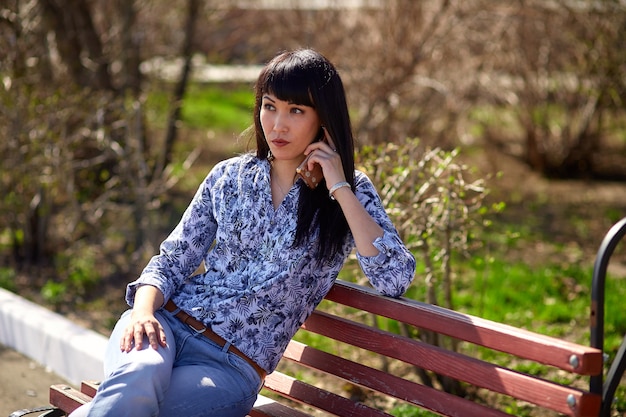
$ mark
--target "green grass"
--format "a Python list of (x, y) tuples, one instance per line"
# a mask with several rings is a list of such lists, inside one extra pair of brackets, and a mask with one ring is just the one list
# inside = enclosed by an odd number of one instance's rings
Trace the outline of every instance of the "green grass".
[(394, 408), (391, 412), (392, 415), (398, 417), (424, 417), (437, 416), (438, 414), (433, 413), (423, 409), (407, 404), (403, 404)]
[[(248, 84), (230, 84), (226, 85), (193, 83), (188, 86), (182, 105), (179, 127), (178, 137), (173, 150), (174, 155), (171, 167), (173, 175), (181, 177), (176, 190), (182, 195), (194, 193), (198, 185), (210, 169), (217, 161), (225, 159), (245, 150), (247, 143), (243, 140), (239, 140), (239, 135), (252, 124), (252, 114), (254, 99), (254, 90)], [(160, 147), (166, 124), (172, 110), (172, 86), (151, 90), (144, 108), (148, 122), (151, 127), (150, 136), (152, 146)], [(184, 162), (189, 155), (196, 150), (201, 150), (201, 155), (191, 167), (184, 166)], [(180, 204), (188, 204), (186, 196)]]
[(216, 88), (210, 85), (190, 85), (184, 100), (182, 115), (183, 122), (190, 128), (207, 129), (222, 131), (233, 131), (240, 132), (252, 123), (252, 115), (254, 99), (253, 89), (244, 86), (225, 88)]
[(522, 263), (514, 264), (493, 260), (484, 269), (468, 270), (467, 273), (473, 278), (457, 285), (455, 298), (459, 308), (491, 320), (506, 322), (522, 327), (529, 327), (542, 323), (568, 323), (585, 316), (590, 302), (572, 291), (581, 291), (577, 285), (585, 285), (584, 271), (574, 269), (564, 270), (557, 266), (549, 266), (534, 268)]
[[(199, 129), (217, 132), (240, 132), (251, 124), (254, 99), (254, 92), (249, 86), (241, 85), (218, 86), (211, 84), (190, 84), (184, 98), (181, 116), (184, 126), (189, 129)], [(171, 92), (166, 90), (158, 90), (150, 92), (146, 104), (146, 110), (149, 120), (156, 125), (163, 127), (171, 109)]]

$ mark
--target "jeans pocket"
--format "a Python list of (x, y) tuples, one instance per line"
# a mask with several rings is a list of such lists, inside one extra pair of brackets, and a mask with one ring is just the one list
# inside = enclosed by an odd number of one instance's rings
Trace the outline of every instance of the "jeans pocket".
[(238, 355), (232, 352), (225, 352), (227, 361), (230, 366), (235, 370), (248, 382), (248, 386), (251, 392), (253, 392), (256, 396), (263, 386), (263, 382), (257, 372), (246, 360), (242, 358)]

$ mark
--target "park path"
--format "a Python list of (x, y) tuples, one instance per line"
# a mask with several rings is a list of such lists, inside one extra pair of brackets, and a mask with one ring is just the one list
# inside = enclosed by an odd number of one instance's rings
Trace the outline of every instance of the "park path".
[(41, 365), (19, 353), (3, 345), (0, 345), (0, 417), (7, 417), (14, 411), (26, 408), (31, 408), (48, 405), (49, 385), (59, 383), (68, 383), (64, 379), (50, 371)]

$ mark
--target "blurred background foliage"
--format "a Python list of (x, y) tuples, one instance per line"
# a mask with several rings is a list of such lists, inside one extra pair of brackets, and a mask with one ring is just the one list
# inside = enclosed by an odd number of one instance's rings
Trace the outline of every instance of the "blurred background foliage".
[[(239, 134), (251, 124), (255, 71), (279, 51), (305, 46), (317, 48), (338, 66), (346, 86), (358, 144), (357, 165), (371, 176), (403, 238), (419, 260), (416, 283), (408, 293), (412, 297), (577, 341), (586, 341), (592, 259), (605, 231), (626, 214), (626, 7), (621, 0), (523, 0), (509, 3), (489, 0), (391, 0), (347, 1), (87, 0), (4, 0), (0, 8), (0, 285), (44, 304), (106, 333), (123, 308), (124, 284), (135, 278), (177, 221), (202, 178), (215, 162), (250, 148)], [(607, 289), (607, 351), (614, 354), (626, 326), (619, 309), (626, 294), (623, 248)], [(342, 273), (344, 279), (363, 281), (351, 261)]]
[[(472, 287), (492, 288), (503, 262), (553, 271), (553, 284), (584, 297), (588, 292), (589, 265), (605, 230), (626, 214), (626, 114), (626, 6), (620, 1), (527, 0), (514, 2), (428, 0), (363, 1), (361, 7), (344, 6), (347, 2), (179, 0), (5, 0), (0, 7), (0, 153), (0, 285), (46, 303), (66, 314), (83, 307), (111, 321), (122, 308), (123, 284), (134, 278), (178, 219), (199, 182), (215, 162), (250, 148), (238, 134), (251, 124), (253, 71), (281, 50), (307, 46), (317, 48), (337, 65), (345, 82), (358, 141), (359, 165), (374, 179), (401, 234), (421, 262), (414, 296), (452, 308), (455, 290), (463, 308), (484, 313), (488, 302), (463, 303)], [(524, 270), (523, 279), (552, 280)], [(559, 204), (563, 195), (573, 199), (573, 205)], [(588, 303), (583, 303), (577, 317), (585, 316)], [(615, 325), (615, 332), (626, 331), (624, 323)], [(225, 76), (210, 75), (226, 68)], [(585, 273), (568, 273), (572, 266)]]

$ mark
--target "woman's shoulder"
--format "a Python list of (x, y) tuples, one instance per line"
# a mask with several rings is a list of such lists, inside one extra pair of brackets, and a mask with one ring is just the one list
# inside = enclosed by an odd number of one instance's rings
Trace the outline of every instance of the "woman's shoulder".
[(355, 169), (355, 186), (358, 187), (364, 185), (369, 185), (367, 186), (373, 185), (371, 180), (368, 175), (364, 172), (357, 169)]
[(355, 170), (355, 191), (357, 195), (361, 199), (374, 199), (378, 196), (377, 187), (367, 174), (364, 172), (359, 170)]

